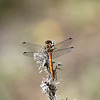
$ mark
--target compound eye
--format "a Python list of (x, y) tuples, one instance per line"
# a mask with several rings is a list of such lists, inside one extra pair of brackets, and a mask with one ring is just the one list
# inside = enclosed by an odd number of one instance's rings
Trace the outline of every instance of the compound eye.
[(51, 43), (51, 42), (52, 41), (48, 40), (44, 43), (48, 44)]

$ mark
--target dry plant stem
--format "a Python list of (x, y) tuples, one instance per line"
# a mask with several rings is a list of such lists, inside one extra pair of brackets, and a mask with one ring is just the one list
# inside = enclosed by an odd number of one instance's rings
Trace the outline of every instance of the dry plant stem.
[[(44, 47), (43, 51), (39, 51), (38, 53), (34, 53), (34, 57), (37, 61), (38, 65), (39, 63), (39, 69), (41, 73), (43, 70), (46, 72), (47, 76), (46, 78), (43, 78), (42, 84), (39, 86), (42, 88), (42, 92), (46, 94), (47, 95), (49, 100), (58, 100), (56, 93), (57, 89), (57, 84), (60, 82), (57, 82), (57, 74), (56, 76), (57, 72), (56, 73), (57, 69), (60, 69), (57, 67), (58, 65), (56, 67), (51, 74), (50, 68), (50, 64), (48, 54), (47, 55), (46, 51)], [(52, 78), (52, 73), (54, 75)]]

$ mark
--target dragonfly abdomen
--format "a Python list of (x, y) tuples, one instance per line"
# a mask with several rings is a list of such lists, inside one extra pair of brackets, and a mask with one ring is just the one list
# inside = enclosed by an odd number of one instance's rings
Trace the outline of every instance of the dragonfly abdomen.
[(52, 53), (49, 53), (49, 57), (50, 67), (50, 71), (53, 79), (54, 81), (54, 75), (53, 70), (52, 57)]

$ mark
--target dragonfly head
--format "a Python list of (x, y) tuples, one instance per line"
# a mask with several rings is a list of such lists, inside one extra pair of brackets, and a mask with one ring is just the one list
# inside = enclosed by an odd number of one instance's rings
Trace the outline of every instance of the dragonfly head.
[(45, 42), (46, 45), (52, 44), (52, 41), (48, 40), (46, 41)]
[(45, 46), (47, 50), (47, 52), (52, 52), (54, 49), (54, 41), (48, 40), (46, 41), (45, 42)]
[(45, 45), (49, 45), (54, 46), (55, 42), (50, 40), (46, 40), (48, 41), (45, 41)]

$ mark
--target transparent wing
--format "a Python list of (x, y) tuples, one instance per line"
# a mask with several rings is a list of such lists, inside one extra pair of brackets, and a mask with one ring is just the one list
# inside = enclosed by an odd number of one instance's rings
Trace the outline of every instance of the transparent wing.
[(41, 45), (31, 44), (32, 43), (23, 42), (22, 44), (24, 47), (30, 51), (34, 52), (38, 52), (36, 51), (39, 50), (43, 47)]
[(54, 50), (52, 54), (52, 58), (54, 59), (61, 56), (70, 52), (74, 49), (74, 47), (70, 47), (68, 48), (61, 49), (55, 50)]
[(55, 45), (54, 47), (57, 49), (60, 49), (67, 48), (67, 46), (68, 46), (72, 43), (73, 39), (71, 38), (69, 38), (56, 44)]
[(34, 57), (34, 52), (24, 52), (23, 55), (30, 57)]

